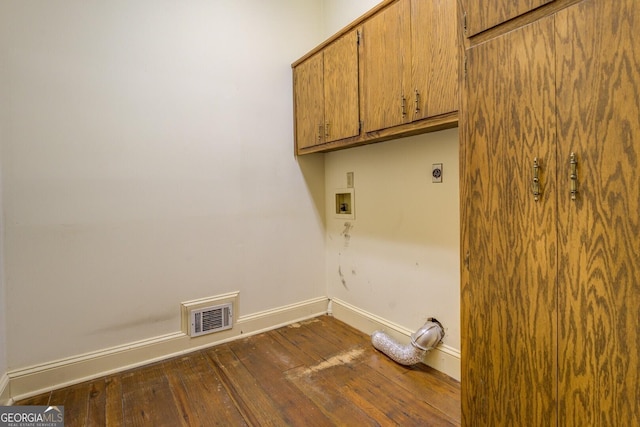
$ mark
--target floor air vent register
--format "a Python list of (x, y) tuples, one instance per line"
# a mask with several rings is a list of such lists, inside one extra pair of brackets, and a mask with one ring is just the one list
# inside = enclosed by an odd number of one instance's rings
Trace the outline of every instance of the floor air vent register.
[(237, 309), (238, 299), (238, 291), (213, 297), (203, 298), (181, 303), (181, 316), (182, 332), (191, 337), (196, 337), (222, 331), (232, 329), (234, 325), (234, 314)]
[(190, 336), (198, 336), (233, 328), (232, 320), (233, 318), (232, 303), (225, 304), (190, 311)]

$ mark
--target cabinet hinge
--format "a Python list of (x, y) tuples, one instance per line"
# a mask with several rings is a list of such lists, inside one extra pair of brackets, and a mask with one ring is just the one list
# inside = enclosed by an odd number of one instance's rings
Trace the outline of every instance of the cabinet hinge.
[(467, 12), (465, 11), (463, 15), (463, 27), (464, 33), (466, 36), (467, 32)]
[(467, 61), (467, 57), (465, 54), (463, 62), (463, 72), (464, 78), (466, 81), (467, 75), (467, 68), (468, 70)]
[(360, 45), (361, 39), (361, 31), (359, 30), (358, 29), (356, 33), (357, 35), (356, 39), (357, 41), (357, 45)]

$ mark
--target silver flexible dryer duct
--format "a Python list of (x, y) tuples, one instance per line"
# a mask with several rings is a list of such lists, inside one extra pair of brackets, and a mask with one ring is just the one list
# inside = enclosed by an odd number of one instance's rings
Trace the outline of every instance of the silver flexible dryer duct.
[(383, 331), (375, 331), (372, 335), (372, 344), (378, 350), (384, 353), (393, 360), (398, 363), (404, 365), (412, 365), (421, 362), (426, 352), (430, 350), (440, 343), (444, 335), (444, 330), (441, 324), (434, 318), (429, 318), (423, 326), (411, 335), (411, 343), (403, 346)]

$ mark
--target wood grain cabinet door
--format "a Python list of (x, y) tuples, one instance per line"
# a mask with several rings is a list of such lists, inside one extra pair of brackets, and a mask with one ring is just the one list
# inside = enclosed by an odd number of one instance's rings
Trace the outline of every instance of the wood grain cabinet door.
[(323, 71), (324, 64), (323, 53), (319, 52), (297, 66), (293, 69), (294, 89), (295, 134), (297, 151), (306, 147), (310, 147), (324, 142), (324, 104)]
[[(640, 426), (640, 44), (634, 39), (640, 28), (640, 4), (635, 0), (583, 0), (533, 23), (468, 48), (463, 112), (465, 160), (462, 194), (467, 195), (464, 218), (469, 255), (461, 295), (462, 413), (464, 425)], [(532, 192), (538, 192), (537, 200), (532, 200)]]
[(479, 33), (546, 4), (553, 2), (554, 0), (461, 0), (466, 17), (466, 36), (469, 37)]
[(406, 20), (408, 16), (407, 8), (408, 4), (406, 0), (401, 0), (391, 4), (363, 23), (363, 55), (364, 117), (364, 130), (368, 132), (375, 131), (399, 125), (408, 120), (411, 100), (404, 92), (404, 69), (410, 67), (410, 25)]
[[(566, 426), (640, 426), (640, 44), (636, 38), (640, 28), (640, 3), (636, 0), (586, 0), (557, 13), (556, 21), (558, 134), (559, 188), (559, 363), (559, 417)], [(572, 152), (576, 162), (574, 183), (571, 162)]]
[(324, 89), (325, 111), (324, 133), (325, 143), (359, 135), (360, 127), (358, 49), (358, 32), (355, 30), (340, 38), (324, 49)]
[(464, 192), (469, 197), (465, 207), (469, 246), (468, 279), (461, 290), (462, 380), (462, 424), (466, 426), (541, 426), (556, 425), (557, 256), (556, 195), (555, 72), (553, 34), (553, 19), (548, 18), (467, 49), (466, 106), (464, 112), (466, 156)]
[(408, 71), (409, 75), (406, 79), (409, 85), (405, 90), (411, 100), (411, 115), (413, 121), (448, 113), (458, 111), (458, 57), (456, 9), (456, 2), (451, 0), (411, 0), (411, 67)]

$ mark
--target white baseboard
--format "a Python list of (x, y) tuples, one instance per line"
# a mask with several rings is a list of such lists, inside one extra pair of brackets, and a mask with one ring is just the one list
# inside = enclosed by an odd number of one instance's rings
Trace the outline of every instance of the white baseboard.
[[(270, 330), (299, 321), (326, 314), (328, 305), (334, 317), (369, 335), (376, 330), (383, 330), (400, 342), (409, 342), (412, 331), (339, 300), (322, 297), (274, 309), (239, 317), (233, 329), (191, 339), (181, 331), (136, 342), (11, 371), (0, 377), (0, 405), (9, 405), (15, 401), (63, 387), (148, 364)], [(456, 380), (460, 380), (460, 351), (442, 344), (425, 356), (424, 363), (448, 375)]]
[[(338, 319), (363, 332), (370, 335), (377, 330), (383, 330), (399, 342), (404, 343), (409, 343), (411, 334), (414, 332), (377, 316), (367, 312), (338, 299), (332, 299), (329, 305), (331, 314)], [(423, 362), (429, 366), (459, 381), (461, 377), (460, 351), (443, 344), (441, 344), (426, 354)]]
[(12, 405), (13, 401), (11, 397), (10, 388), (9, 386), (10, 384), (9, 376), (5, 373), (0, 375), (0, 406), (7, 406)]
[(0, 378), (0, 405), (8, 394), (7, 399), (15, 401), (56, 389), (140, 366), (263, 332), (327, 313), (328, 298), (320, 297), (275, 309), (239, 317), (232, 329), (209, 335), (192, 338), (181, 332), (177, 332), (99, 351), (88, 353), (12, 371)]

